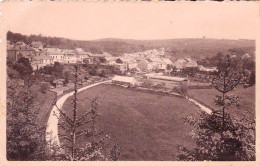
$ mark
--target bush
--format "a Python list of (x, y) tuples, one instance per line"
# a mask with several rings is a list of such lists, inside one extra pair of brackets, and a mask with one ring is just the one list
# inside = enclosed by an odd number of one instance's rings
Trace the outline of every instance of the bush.
[(255, 161), (255, 121), (250, 121), (245, 117), (241, 119), (237, 118), (233, 118), (228, 114), (225, 115), (226, 119), (225, 123), (226, 125), (224, 131), (222, 129), (222, 118), (220, 117), (218, 112), (215, 112), (211, 115), (202, 112), (199, 119), (195, 119), (191, 117), (188, 117), (184, 120), (196, 128), (192, 132), (191, 136), (196, 141), (197, 147), (191, 150), (181, 146), (179, 146), (180, 152), (178, 155), (178, 159), (181, 160), (202, 161), (206, 160), (217, 161)]
[(45, 83), (40, 86), (41, 93), (46, 94), (48, 89), (49, 89), (49, 84), (47, 83)]

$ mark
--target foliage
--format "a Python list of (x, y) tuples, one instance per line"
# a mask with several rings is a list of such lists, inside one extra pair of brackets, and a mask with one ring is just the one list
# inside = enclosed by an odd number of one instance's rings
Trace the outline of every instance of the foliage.
[(233, 160), (238, 161), (248, 161), (255, 160), (255, 121), (248, 120), (248, 113), (245, 113), (243, 118), (239, 119), (227, 113), (226, 110), (229, 106), (238, 107), (239, 105), (239, 97), (233, 95), (227, 94), (234, 90), (239, 84), (242, 78), (242, 72), (234, 69), (236, 68), (233, 66), (229, 56), (227, 56), (226, 63), (222, 65), (219, 69), (218, 75), (212, 80), (212, 86), (222, 95), (217, 95), (215, 99), (215, 104), (221, 108), (215, 111), (211, 114), (201, 113), (200, 115), (200, 119), (197, 120), (192, 117), (188, 117), (186, 121), (195, 127), (192, 133), (192, 136), (196, 143), (197, 147), (192, 150), (188, 150), (187, 148), (180, 146), (180, 153), (177, 157), (181, 160), (198, 160), (229, 161)]
[(64, 85), (67, 85), (69, 82), (70, 78), (70, 74), (67, 70), (64, 74), (65, 80), (64, 81)]
[(51, 75), (57, 79), (59, 79), (63, 78), (63, 65), (58, 62), (54, 62), (56, 63), (52, 66), (45, 66), (39, 70), (39, 74), (40, 73)]
[(37, 119), (39, 108), (39, 104), (34, 101), (36, 95), (37, 95), (35, 91), (31, 85), (19, 85), (14, 82), (18, 81), (14, 81), (8, 80), (7, 85), (7, 132), (6, 130), (7, 136), (7, 160), (44, 160), (47, 156), (45, 142), (44, 137), (45, 139), (45, 133), (44, 126), (42, 126), (38, 123)]
[(15, 65), (14, 63), (13, 69), (15, 69), (19, 74), (22, 79), (24, 79), (31, 75), (32, 75), (33, 71), (32, 67), (31, 66), (28, 58), (22, 58), (24, 57), (20, 58), (18, 62)]
[(202, 112), (199, 119), (195, 119), (192, 117), (187, 117), (185, 121), (194, 126), (194, 130), (192, 132), (192, 137), (195, 141), (197, 146), (192, 151), (182, 146), (179, 146), (180, 152), (178, 155), (178, 159), (181, 160), (202, 161), (206, 160), (217, 161), (251, 161), (255, 160), (255, 121), (248, 121), (248, 117), (241, 118), (243, 119), (233, 118), (232, 119), (230, 115), (226, 114), (226, 124), (223, 132), (222, 125), (222, 117), (219, 116), (219, 112), (215, 112), (211, 115)]
[(15, 70), (9, 67), (7, 69), (7, 74), (9, 78), (14, 79), (18, 79), (19, 77), (19, 73)]
[(45, 83), (41, 85), (40, 88), (41, 93), (46, 94), (48, 89), (49, 89), (49, 83)]
[(110, 152), (110, 157), (112, 161), (116, 161), (119, 160), (119, 157), (122, 150), (122, 147), (118, 146), (118, 144), (116, 141), (113, 147)]

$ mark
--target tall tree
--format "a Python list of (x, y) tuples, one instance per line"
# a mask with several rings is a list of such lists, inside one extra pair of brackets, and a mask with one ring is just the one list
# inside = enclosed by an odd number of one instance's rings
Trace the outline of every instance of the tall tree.
[[(64, 141), (61, 147), (64, 151), (65, 158), (72, 161), (79, 160), (107, 160), (103, 153), (104, 147), (104, 143), (109, 137), (108, 135), (104, 135), (104, 132), (97, 130), (96, 124), (97, 118), (99, 115), (97, 110), (98, 106), (98, 102), (96, 98), (91, 100), (91, 108), (85, 111), (83, 115), (79, 116), (78, 109), (78, 86), (77, 88), (78, 82), (78, 67), (79, 66), (75, 65), (75, 75), (74, 73), (75, 81), (74, 85), (73, 106), (72, 113), (71, 117), (68, 113), (66, 113), (60, 108), (56, 105), (61, 116), (56, 115), (59, 120), (59, 126), (64, 132), (64, 134), (59, 134), (59, 138)], [(79, 146), (80, 141), (85, 141), (87, 142), (83, 148)], [(119, 153), (116, 151), (112, 151), (114, 152)]]
[(240, 81), (242, 77), (240, 74), (240, 72), (231, 67), (229, 56), (227, 56), (226, 63), (219, 72), (217, 76), (213, 80), (212, 84), (218, 92), (222, 94), (216, 96), (215, 103), (221, 108), (218, 110), (214, 110), (211, 115), (203, 112), (199, 113), (201, 118), (197, 119), (190, 116), (184, 120), (195, 128), (192, 132), (192, 136), (197, 146), (191, 150), (183, 146), (179, 146), (180, 152), (178, 155), (179, 160), (196, 160), (201, 161), (205, 160), (220, 161), (228, 161), (232, 160), (243, 161), (250, 161), (255, 160), (255, 121), (252, 117), (248, 119), (249, 113), (245, 112), (242, 118), (238, 118), (229, 114), (226, 111), (229, 106), (237, 106), (239, 103), (238, 97), (227, 94), (238, 86)]
[(234, 105), (237, 98), (234, 96), (228, 95), (228, 93), (234, 90), (239, 84), (242, 78), (241, 72), (240, 72), (238, 68), (235, 68), (230, 65), (232, 65), (231, 62), (230, 58), (227, 54), (226, 61), (226, 63), (222, 64), (222, 68), (219, 69), (219, 73), (214, 77), (212, 81), (212, 85), (217, 91), (221, 93), (221, 95), (217, 95), (215, 99), (215, 103), (219, 106), (223, 108), (221, 108), (222, 112), (222, 129), (224, 132), (225, 128), (225, 111), (226, 107), (232, 105), (233, 103)]

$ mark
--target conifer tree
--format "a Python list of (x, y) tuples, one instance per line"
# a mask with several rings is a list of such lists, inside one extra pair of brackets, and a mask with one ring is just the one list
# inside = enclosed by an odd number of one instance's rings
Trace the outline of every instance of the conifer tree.
[[(99, 115), (97, 110), (98, 108), (98, 102), (96, 98), (91, 100), (91, 108), (85, 111), (83, 115), (79, 116), (78, 109), (78, 86), (77, 88), (78, 80), (78, 65), (75, 65), (75, 71), (74, 75), (75, 79), (74, 88), (73, 102), (72, 117), (67, 113), (65, 113), (62, 109), (57, 107), (60, 114), (61, 115), (56, 117), (59, 119), (59, 127), (66, 132), (63, 134), (59, 134), (59, 138), (63, 141), (62, 147), (65, 159), (73, 161), (86, 160), (106, 160), (110, 159), (103, 154), (104, 148), (104, 144), (107, 139), (109, 139), (109, 135), (104, 135), (104, 132), (97, 130), (96, 124), (97, 118)], [(85, 141), (86, 143), (84, 147), (79, 146), (80, 141)]]

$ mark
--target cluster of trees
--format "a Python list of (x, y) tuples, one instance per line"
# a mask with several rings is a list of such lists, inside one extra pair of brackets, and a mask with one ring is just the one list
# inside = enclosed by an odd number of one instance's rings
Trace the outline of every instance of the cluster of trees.
[(150, 46), (145, 46), (142, 44), (138, 44), (125, 42), (120, 40), (119, 41), (109, 40), (86, 41), (75, 40), (67, 39), (59, 37), (49, 37), (41, 35), (30, 35), (30, 36), (19, 34), (21, 33), (14, 33), (10, 31), (7, 34), (7, 38), (11, 43), (15, 43), (19, 41), (23, 41), (25, 43), (29, 45), (34, 41), (38, 41), (42, 42), (44, 47), (50, 46), (51, 47), (66, 48), (73, 49), (77, 47), (80, 47), (84, 49), (93, 53), (99, 53), (108, 52), (112, 54), (116, 55), (127, 52), (135, 52), (147, 50), (153, 48)]
[[(77, 115), (78, 105), (77, 91), (78, 79), (78, 68), (75, 67), (76, 70), (74, 75), (75, 79), (73, 110), (72, 109), (73, 115), (72, 117), (59, 108), (60, 113), (59, 122), (59, 127), (65, 131), (65, 135), (59, 135), (60, 139), (65, 140), (66, 143), (61, 146), (54, 145), (50, 146), (50, 142), (46, 142), (45, 138), (47, 134), (52, 134), (50, 133), (46, 133), (46, 124), (43, 124), (39, 119), (40, 104), (36, 99), (37, 94), (40, 89), (40, 87), (36, 85), (39, 78), (38, 72), (33, 72), (30, 69), (30, 65), (25, 65), (28, 63), (25, 59), (21, 59), (18, 63), (12, 66), (12, 70), (17, 72), (17, 77), (8, 77), (7, 88), (7, 131), (6, 129), (7, 137), (7, 159), (16, 161), (41, 160), (118, 160), (121, 152), (121, 148), (117, 143), (110, 149), (104, 149), (104, 143), (109, 140), (109, 136), (105, 135), (103, 131), (98, 131), (95, 124), (98, 120), (97, 100), (93, 98), (91, 108), (85, 112), (86, 113), (82, 116)], [(87, 143), (85, 147), (78, 147), (80, 136), (87, 140)], [(61, 69), (58, 64), (55, 68), (59, 71)], [(24, 84), (19, 84), (19, 80), (23, 80)], [(84, 126), (83, 131), (79, 128)], [(108, 153), (104, 153), (105, 150), (110, 152)]]
[(216, 96), (215, 103), (219, 108), (218, 110), (214, 110), (211, 114), (204, 113), (200, 113), (200, 118), (196, 119), (190, 116), (185, 119), (187, 123), (191, 124), (194, 128), (192, 136), (195, 141), (197, 146), (193, 149), (189, 149), (179, 145), (180, 151), (178, 155), (179, 160), (204, 161), (204, 160), (219, 161), (229, 161), (233, 160), (238, 161), (255, 161), (255, 122), (253, 114), (245, 111), (243, 118), (238, 118), (232, 115), (227, 112), (229, 107), (237, 107), (239, 104), (239, 96), (230, 95), (230, 92), (236, 89), (239, 85), (243, 79), (243, 75), (242, 71), (237, 68), (234, 68), (230, 59), (227, 55), (225, 64), (223, 64), (218, 74), (212, 81), (213, 87), (221, 94)]
[[(242, 69), (245, 70), (254, 70), (255, 68), (255, 62), (253, 57), (243, 57), (244, 54), (245, 56), (245, 52), (240, 50), (241, 49), (231, 49), (233, 53), (237, 53), (239, 54), (235, 54), (236, 56), (230, 58), (230, 59), (232, 62), (232, 66), (238, 66)], [(198, 64), (201, 65), (208, 67), (214, 67), (216, 66), (219, 70), (225, 62), (226, 58), (225, 54), (221, 53), (223, 52), (219, 52), (214, 56), (210, 57), (206, 57), (205, 59), (198, 60)], [(240, 53), (238, 53), (239, 51)]]
[(24, 42), (24, 43), (29, 45), (34, 41), (38, 41), (42, 42), (44, 47), (49, 46), (53, 46), (57, 47), (64, 46), (67, 48), (73, 48), (77, 47), (77, 44), (71, 40), (63, 39), (65, 38), (51, 37), (46, 37), (41, 35), (31, 35), (29, 36), (23, 35), (19, 33), (14, 33), (9, 31), (7, 34), (7, 41), (8, 39), (11, 43), (15, 43), (20, 41)]
[(29, 63), (28, 59), (22, 57), (18, 62), (14, 64), (10, 63), (6, 64), (8, 65), (7, 72), (8, 70), (7, 85), (7, 128), (6, 132), (7, 136), (7, 160), (48, 160), (50, 156), (48, 155), (46, 147), (45, 134), (45, 127), (47, 126), (42, 125), (38, 119), (39, 117), (40, 103), (36, 102), (36, 98), (40, 89), (38, 85), (38, 75), (34, 73)]
[[(190, 67), (184, 68), (178, 73), (179, 75), (188, 76), (194, 77), (196, 73), (199, 73), (204, 74), (208, 76), (216, 75), (226, 67), (226, 57), (228, 56), (229, 58), (230, 63), (231, 67), (235, 69), (240, 71), (244, 78), (241, 82), (244, 84), (247, 84), (247, 86), (251, 86), (255, 84), (255, 62), (253, 58), (249, 57), (244, 57), (242, 56), (244, 52), (239, 49), (230, 49), (234, 52), (240, 52), (239, 56), (232, 57), (230, 56), (229, 55), (225, 56), (224, 54), (220, 52), (215, 56), (204, 59), (198, 61), (198, 64), (201, 65), (208, 67), (217, 67), (217, 68), (219, 72), (206, 72), (200, 71), (198, 67)], [(172, 74), (174, 75), (177, 73), (173, 70)]]

